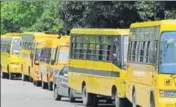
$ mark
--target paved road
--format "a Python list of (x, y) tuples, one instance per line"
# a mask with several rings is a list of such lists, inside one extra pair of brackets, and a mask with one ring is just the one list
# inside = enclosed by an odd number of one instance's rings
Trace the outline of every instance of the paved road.
[[(1, 79), (1, 107), (84, 107), (81, 101), (79, 101), (75, 103), (69, 103), (67, 98), (63, 98), (62, 101), (54, 101), (53, 96), (53, 92), (51, 91), (41, 89), (41, 87), (35, 87), (32, 83), (20, 81), (21, 80), (13, 80)], [(98, 107), (111, 107), (113, 106), (103, 105), (103, 104)]]

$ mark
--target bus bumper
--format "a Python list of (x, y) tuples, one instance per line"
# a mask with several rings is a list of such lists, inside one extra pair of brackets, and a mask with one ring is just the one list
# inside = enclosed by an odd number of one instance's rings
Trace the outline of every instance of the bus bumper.
[(36, 81), (41, 81), (41, 72), (39, 71), (34, 71), (33, 80)]
[(9, 67), (9, 72), (12, 73), (21, 74), (21, 65), (19, 64), (10, 64)]
[(158, 100), (157, 107), (176, 107), (176, 98), (159, 98)]

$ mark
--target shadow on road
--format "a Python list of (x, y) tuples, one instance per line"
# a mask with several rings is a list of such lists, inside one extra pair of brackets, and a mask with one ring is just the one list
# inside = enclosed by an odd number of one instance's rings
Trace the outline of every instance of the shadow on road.
[[(100, 101), (97, 107), (115, 107), (111, 104), (108, 104), (104, 102), (102, 102)], [(77, 104), (73, 107), (84, 107), (83, 103), (82, 105), (82, 100), (78, 99), (80, 100), (77, 100), (71, 104)], [(69, 102), (69, 100), (68, 99), (64, 99), (60, 101)]]

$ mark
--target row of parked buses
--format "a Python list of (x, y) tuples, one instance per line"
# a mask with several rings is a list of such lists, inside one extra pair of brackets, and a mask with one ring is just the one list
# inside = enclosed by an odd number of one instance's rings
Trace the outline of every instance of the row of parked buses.
[[(12, 79), (16, 77), (20, 77), (24, 81), (33, 81), (37, 86), (42, 85), (42, 88), (48, 88), (52, 91), (53, 78), (53, 74), (55, 70), (60, 68), (66, 64), (68, 63), (69, 47), (69, 41), (70, 37), (68, 36), (58, 36), (57, 34), (37, 33), (29, 32), (27, 33), (5, 33), (7, 34), (1, 36), (1, 59), (1, 74), (2, 78), (7, 78)], [(62, 57), (66, 57), (63, 60)]]
[(11, 79), (15, 76), (21, 76), (23, 80), (32, 80), (35, 85), (39, 86), (41, 85), (43, 89), (53, 90), (55, 100), (61, 100), (62, 97), (68, 97), (71, 103), (77, 98), (82, 98), (84, 106), (97, 106), (99, 100), (104, 98), (113, 103), (117, 107), (136, 107), (140, 106), (145, 107), (176, 107), (176, 20), (163, 20), (161, 21), (156, 21), (135, 23), (131, 24), (130, 29), (117, 29), (77, 28), (71, 30), (70, 36), (61, 36), (42, 33), (25, 33), (19, 34), (15, 33), (11, 34), (6, 34), (1, 37), (1, 76)]

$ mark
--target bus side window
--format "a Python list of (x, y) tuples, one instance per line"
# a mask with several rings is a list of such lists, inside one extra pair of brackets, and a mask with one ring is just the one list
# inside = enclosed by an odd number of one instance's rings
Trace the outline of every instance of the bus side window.
[(121, 56), (120, 58), (121, 52), (121, 47), (120, 49), (121, 45), (121, 37), (119, 36), (115, 37), (113, 37), (113, 42), (112, 43), (113, 47), (112, 56), (112, 62), (119, 67), (121, 67)]

